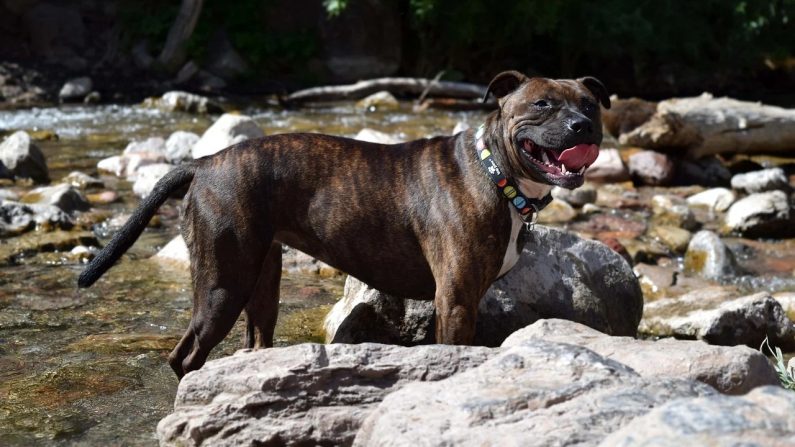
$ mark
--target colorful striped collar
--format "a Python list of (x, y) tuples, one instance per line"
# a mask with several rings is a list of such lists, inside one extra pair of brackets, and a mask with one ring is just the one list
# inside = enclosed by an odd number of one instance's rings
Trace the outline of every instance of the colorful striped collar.
[(482, 165), (493, 182), (508, 200), (514, 208), (519, 214), (529, 230), (536, 222), (538, 213), (552, 201), (552, 197), (551, 192), (539, 199), (525, 197), (511, 178), (507, 177), (498, 166), (491, 151), (486, 146), (484, 138), (485, 130), (485, 124), (481, 124), (475, 133), (477, 154)]

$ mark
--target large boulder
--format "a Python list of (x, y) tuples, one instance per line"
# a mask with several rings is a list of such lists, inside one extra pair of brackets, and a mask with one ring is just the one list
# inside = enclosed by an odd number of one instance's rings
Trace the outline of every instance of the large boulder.
[(657, 378), (645, 379), (628, 367), (581, 347), (538, 340), (529, 340), (507, 349), (480, 365), (438, 382), (413, 383), (389, 394), (367, 418), (355, 438), (354, 446), (408, 445), (471, 446), (496, 445), (519, 446), (579, 445), (596, 445), (609, 434), (642, 415), (672, 399), (714, 395), (715, 391), (709, 386), (692, 381)]
[(135, 194), (140, 197), (143, 198), (147, 197), (153, 190), (158, 181), (174, 168), (174, 165), (163, 163), (157, 163), (144, 166), (138, 169), (132, 189)]
[(652, 336), (675, 337), (687, 339), (699, 339), (715, 345), (745, 345), (757, 348), (767, 336), (773, 345), (785, 347), (795, 347), (795, 327), (780, 304), (766, 291), (747, 296), (739, 296), (733, 288), (716, 286), (699, 289), (678, 297), (656, 300), (646, 304), (643, 317), (639, 329), (640, 333)]
[(192, 153), (193, 158), (199, 158), (213, 154), (222, 150), (234, 144), (250, 139), (263, 137), (264, 133), (254, 121), (249, 117), (244, 115), (228, 114), (224, 114), (207, 129), (196, 144), (193, 146)]
[(519, 345), (527, 340), (536, 339), (570, 344), (587, 348), (598, 354), (626, 365), (646, 378), (690, 379), (705, 383), (726, 394), (744, 394), (758, 386), (779, 384), (776, 374), (767, 358), (757, 350), (744, 346), (725, 347), (709, 345), (701, 341), (679, 340), (669, 338), (658, 340), (638, 340), (633, 338), (609, 336), (583, 325), (565, 320), (549, 319), (539, 321), (510, 335), (501, 346), (508, 347)]
[(209, 362), (201, 369), (185, 376), (179, 384), (173, 413), (159, 422), (157, 432), (162, 446), (212, 445), (217, 446), (262, 445), (350, 445), (362, 421), (387, 394), (411, 382), (441, 380), (481, 364), (496, 353), (487, 348), (437, 345), (412, 348), (372, 344), (350, 345), (327, 345), (303, 344), (291, 347), (239, 352), (232, 356)]
[(789, 446), (795, 443), (795, 393), (778, 387), (769, 386), (756, 389), (743, 396), (728, 396), (714, 395), (695, 398), (672, 400), (635, 419), (606, 438), (601, 446), (634, 446), (657, 447), (690, 446)]
[[(566, 232), (538, 225), (528, 236), (526, 245), (516, 266), (507, 274), (493, 284), (480, 303), (475, 343), (496, 347), (511, 333), (541, 318), (561, 318), (579, 322), (606, 333), (616, 335), (635, 335), (643, 307), (642, 293), (638, 281), (629, 265), (622, 257), (600, 242), (585, 240)], [(380, 292), (366, 289), (357, 281), (349, 278), (345, 296), (335, 305), (326, 321), (327, 340), (339, 342), (360, 342), (373, 340), (403, 344), (413, 344), (433, 340), (418, 334), (432, 335), (433, 313), (432, 297), (419, 297), (415, 300), (393, 297)], [(380, 316), (374, 320), (355, 317), (362, 314)]]
[(5, 138), (0, 145), (0, 165), (4, 166), (15, 178), (28, 178), (38, 183), (46, 183), (50, 180), (45, 158), (42, 152), (37, 145), (33, 143), (28, 133), (24, 131), (18, 131)]
[(183, 131), (177, 131), (172, 133), (165, 142), (165, 156), (167, 161), (171, 163), (176, 163), (192, 159), (191, 153), (193, 146), (199, 141), (200, 137), (195, 133)]

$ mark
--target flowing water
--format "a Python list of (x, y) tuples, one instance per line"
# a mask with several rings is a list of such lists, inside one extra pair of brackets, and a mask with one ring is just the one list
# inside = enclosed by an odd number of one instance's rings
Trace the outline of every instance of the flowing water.
[[(47, 253), (18, 259), (15, 265), (0, 265), (0, 445), (154, 445), (156, 423), (171, 410), (178, 381), (165, 360), (189, 322), (192, 298), (188, 272), (147, 259), (178, 233), (178, 200), (172, 200), (161, 208), (158, 227), (149, 228), (125, 257), (92, 288), (77, 292), (74, 282), (82, 266), (61, 253)], [(163, 112), (131, 106), (114, 105), (91, 107), (77, 106), (0, 112), (0, 133), (23, 129), (42, 137), (53, 131), (59, 138), (38, 141), (47, 158), (51, 178), (56, 181), (75, 169), (95, 176), (97, 160), (119, 154), (130, 140), (167, 135), (179, 129), (202, 133), (212, 122), (213, 117)], [(406, 139), (450, 133), (458, 120), (475, 124), (482, 118), (479, 113), (411, 112), (408, 107), (392, 113), (363, 113), (347, 103), (335, 107), (295, 112), (249, 107), (240, 112), (253, 116), (267, 134), (306, 131), (352, 136), (366, 126)], [(285, 274), (282, 281), (280, 315), (275, 337), (277, 346), (322, 339), (321, 318), (342, 294), (342, 278), (323, 279), (312, 275)], [(100, 207), (114, 215), (129, 213), (138, 203), (127, 182), (111, 177), (102, 177), (107, 189), (119, 191), (122, 202)], [(230, 354), (240, 346), (241, 322), (214, 352), (212, 358)], [(101, 242), (107, 242), (108, 231), (101, 224), (95, 228)]]
[[(154, 445), (156, 423), (171, 410), (177, 382), (165, 359), (189, 323), (192, 297), (187, 272), (174, 266), (163, 265), (148, 259), (179, 232), (179, 201), (171, 200), (160, 209), (157, 225), (149, 228), (121, 261), (90, 289), (77, 291), (74, 282), (82, 266), (64, 253), (52, 252), (17, 258), (13, 265), (0, 263), (0, 445)], [(0, 133), (23, 129), (43, 139), (37, 143), (46, 154), (51, 177), (56, 181), (75, 169), (95, 176), (97, 160), (119, 154), (130, 140), (167, 136), (178, 129), (203, 133), (215, 117), (162, 112), (133, 106), (114, 105), (91, 107), (78, 106), (0, 112)], [(474, 126), (482, 120), (482, 112), (412, 112), (407, 105), (392, 113), (364, 113), (347, 103), (328, 108), (287, 111), (269, 108), (246, 107), (240, 111), (254, 117), (266, 134), (306, 131), (352, 136), (365, 127), (376, 129), (405, 140), (449, 133), (460, 120)], [(308, 341), (322, 341), (321, 318), (341, 295), (343, 279), (285, 273), (282, 281), (281, 304), (275, 343), (280, 346)], [(773, 290), (795, 291), (793, 241), (760, 241), (732, 240), (731, 244), (748, 275), (731, 279), (744, 291)], [(126, 181), (104, 176), (105, 188), (119, 192), (122, 201), (98, 207), (104, 217), (128, 214), (138, 203)], [(240, 346), (241, 323), (213, 353), (212, 358), (230, 354)], [(609, 210), (605, 213), (632, 223), (649, 220), (648, 210)], [(100, 223), (92, 229), (104, 244), (117, 226)], [(645, 202), (655, 190), (640, 190)], [(6, 186), (23, 192), (31, 187)], [(12, 239), (0, 239), (0, 250), (5, 243)]]

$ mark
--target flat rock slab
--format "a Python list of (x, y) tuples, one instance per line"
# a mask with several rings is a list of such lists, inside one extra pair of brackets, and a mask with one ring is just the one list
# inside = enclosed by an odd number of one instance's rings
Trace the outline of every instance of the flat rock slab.
[(564, 320), (550, 319), (539, 321), (514, 333), (502, 344), (503, 348), (519, 345), (530, 339), (537, 339), (571, 344), (587, 348), (603, 356), (628, 366), (645, 378), (674, 378), (695, 380), (708, 384), (724, 394), (744, 394), (756, 387), (767, 385), (778, 385), (778, 378), (768, 359), (758, 351), (745, 346), (726, 347), (710, 345), (700, 341), (690, 341), (671, 339), (663, 339), (658, 341), (640, 340), (628, 337), (612, 337), (580, 324)]
[(639, 327), (639, 333), (657, 336), (704, 340), (710, 344), (725, 345), (746, 345), (757, 348), (767, 336), (771, 344), (785, 348), (792, 347), (795, 343), (795, 327), (780, 304), (769, 293), (763, 292), (747, 296), (738, 296), (733, 288), (716, 286), (694, 291), (679, 297), (662, 299), (646, 304), (643, 318)]
[(411, 348), (372, 344), (350, 345), (326, 345), (304, 344), (291, 347), (239, 352), (232, 356), (209, 362), (201, 369), (184, 376), (176, 393), (175, 412), (160, 421), (157, 431), (162, 446), (204, 445), (221, 446), (256, 445), (350, 445), (364, 418), (387, 394), (411, 382), (440, 380), (479, 365), (495, 354), (495, 350), (486, 348), (436, 345)]
[(635, 418), (672, 399), (713, 395), (715, 391), (707, 385), (692, 381), (661, 379), (646, 380), (626, 366), (600, 356), (586, 348), (537, 340), (528, 340), (519, 345), (501, 351), (499, 355), (474, 368), (438, 382), (410, 384), (392, 393), (369, 415), (354, 441), (354, 446), (517, 446), (594, 445)]
[(729, 396), (715, 395), (696, 398), (674, 400), (658, 407), (631, 422), (605, 439), (601, 446), (634, 446), (657, 447), (700, 446), (757, 446), (782, 447), (795, 446), (795, 393), (776, 387), (761, 387), (743, 396)]

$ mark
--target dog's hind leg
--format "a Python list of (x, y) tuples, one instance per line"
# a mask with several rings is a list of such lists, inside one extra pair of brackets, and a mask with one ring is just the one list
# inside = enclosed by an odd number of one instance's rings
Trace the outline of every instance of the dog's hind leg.
[(282, 268), (282, 244), (273, 242), (264, 261), (255, 289), (245, 308), (247, 326), (244, 341), (244, 348), (273, 347), (273, 336), (278, 314), (280, 283)]
[[(186, 209), (186, 241), (190, 251), (194, 293), (194, 303), (191, 321), (185, 335), (169, 356), (169, 363), (179, 377), (202, 366), (211, 350), (228, 335), (255, 290), (259, 274), (263, 266), (272, 241), (272, 233), (265, 225), (236, 225), (219, 212), (208, 210), (205, 204), (205, 210), (196, 212)], [(201, 234), (196, 230), (201, 228)]]

